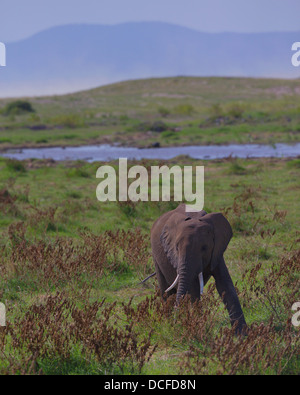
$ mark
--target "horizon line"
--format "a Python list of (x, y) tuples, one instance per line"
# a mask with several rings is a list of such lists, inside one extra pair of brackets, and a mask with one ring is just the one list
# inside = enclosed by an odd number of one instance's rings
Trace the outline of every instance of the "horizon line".
[(199, 30), (195, 28), (182, 25), (170, 22), (159, 21), (159, 20), (148, 21), (132, 21), (116, 23), (107, 24), (103, 23), (93, 23), (79, 22), (73, 23), (59, 24), (51, 26), (45, 28), (22, 38), (9, 41), (5, 40), (2, 41), (0, 36), (0, 41), (5, 43), (7, 45), (16, 43), (27, 40), (35, 36), (47, 31), (64, 27), (79, 26), (115, 27), (124, 25), (145, 24), (158, 24), (167, 25), (184, 29), (192, 31), (203, 34), (212, 35), (226, 34), (247, 35), (257, 35), (270, 34), (299, 33), (300, 29), (298, 30), (275, 30), (256, 32), (247, 32), (229, 31), (225, 30), (221, 31), (211, 32)]

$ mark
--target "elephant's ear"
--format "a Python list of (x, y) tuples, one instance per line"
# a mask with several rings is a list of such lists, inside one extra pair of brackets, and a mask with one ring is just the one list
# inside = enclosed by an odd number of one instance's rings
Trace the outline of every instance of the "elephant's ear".
[(163, 247), (164, 251), (173, 267), (177, 270), (178, 266), (178, 258), (176, 250), (176, 246), (175, 242), (176, 238), (176, 233), (175, 235), (176, 228), (175, 226), (171, 226), (171, 224), (166, 223), (161, 234), (160, 239), (161, 243)]
[(214, 231), (214, 246), (211, 259), (211, 269), (214, 270), (220, 261), (233, 235), (231, 226), (225, 217), (220, 213), (212, 213), (201, 217), (200, 221), (204, 221), (208, 223), (213, 227)]

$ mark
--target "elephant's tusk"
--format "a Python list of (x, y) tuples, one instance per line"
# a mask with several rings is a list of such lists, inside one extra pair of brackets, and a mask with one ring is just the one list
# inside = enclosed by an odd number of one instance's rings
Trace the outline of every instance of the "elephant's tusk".
[(179, 274), (178, 274), (175, 280), (171, 286), (167, 289), (166, 288), (165, 292), (168, 292), (176, 286), (178, 282), (179, 278)]
[(204, 294), (203, 293), (204, 283), (203, 277), (203, 273), (201, 271), (198, 277), (199, 278), (200, 290), (200, 295)]

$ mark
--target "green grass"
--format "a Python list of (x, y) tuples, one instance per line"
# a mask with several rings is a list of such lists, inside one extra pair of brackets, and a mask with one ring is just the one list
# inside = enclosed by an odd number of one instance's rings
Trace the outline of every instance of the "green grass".
[[(291, 325), (291, 305), (299, 299), (299, 159), (232, 159), (201, 161), (181, 156), (168, 161), (130, 161), (129, 165), (205, 165), (205, 209), (209, 212), (221, 212), (229, 219), (234, 235), (224, 256), (238, 292), (250, 330), (248, 338), (235, 338), (229, 328), (229, 320), (212, 281), (207, 285), (201, 302), (193, 307), (186, 300), (180, 309), (174, 312), (174, 300), (163, 303), (158, 295), (155, 277), (142, 287), (139, 282), (154, 270), (150, 246), (150, 230), (153, 223), (161, 214), (176, 207), (177, 202), (119, 202), (99, 203), (96, 198), (96, 170), (103, 163), (59, 162), (32, 159), (22, 162), (0, 158), (0, 299), (7, 307), (7, 328), (0, 328), (0, 373), (21, 374), (299, 374), (299, 331)], [(0, 148), (108, 143), (136, 146), (147, 146), (157, 142), (162, 146), (198, 144), (257, 143), (300, 142), (300, 121), (299, 80), (176, 77), (123, 82), (73, 94), (60, 96), (25, 98), (35, 112), (27, 113), (18, 109), (24, 106), (9, 100), (0, 100)], [(108, 163), (118, 169), (118, 162)]]
[[(223, 212), (231, 224), (234, 235), (225, 254), (226, 262), (241, 299), (246, 319), (251, 328), (250, 335), (244, 339), (234, 338), (230, 332), (228, 316), (218, 296), (212, 279), (205, 288), (202, 304), (191, 308), (187, 303), (179, 312), (174, 312), (173, 301), (164, 304), (156, 294), (156, 280), (152, 279), (144, 288), (138, 283), (154, 270), (150, 249), (150, 229), (155, 219), (175, 206), (174, 202), (101, 203), (96, 200), (96, 170), (102, 163), (67, 162), (61, 163), (44, 160), (30, 160), (13, 164), (0, 158), (0, 301), (6, 304), (8, 325), (6, 330), (0, 329), (0, 346), (4, 353), (0, 360), (0, 373), (91, 374), (115, 373), (120, 374), (299, 374), (297, 354), (299, 343), (298, 330), (291, 325), (291, 305), (299, 299), (299, 229), (299, 168), (297, 160), (271, 159), (198, 161), (182, 156), (163, 163), (169, 165), (205, 165), (205, 209), (210, 212)], [(144, 166), (157, 165), (157, 161), (142, 161)]]
[[(161, 146), (195, 144), (259, 143), (272, 144), (276, 142), (294, 143), (300, 141), (300, 119), (299, 80), (258, 79), (242, 78), (212, 78), (176, 77), (122, 82), (73, 94), (58, 96), (26, 98), (27, 102), (35, 109), (34, 113), (7, 113), (6, 109), (15, 101), (7, 99), (0, 99), (0, 150), (12, 147), (94, 144), (99, 143), (117, 143), (133, 146), (148, 146), (159, 141)], [(160, 133), (153, 126), (159, 122), (164, 122), (167, 130)]]

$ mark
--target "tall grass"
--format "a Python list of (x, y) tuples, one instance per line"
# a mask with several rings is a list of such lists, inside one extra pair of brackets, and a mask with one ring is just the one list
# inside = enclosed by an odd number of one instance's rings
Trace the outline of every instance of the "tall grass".
[[(206, 285), (202, 299), (192, 305), (187, 296), (178, 308), (174, 309), (174, 296), (163, 302), (158, 292), (155, 277), (142, 286), (140, 282), (155, 270), (151, 256), (150, 231), (153, 221), (163, 213), (178, 206), (176, 202), (134, 202), (95, 204), (95, 192), (97, 182), (92, 180), (98, 164), (56, 163), (45, 161), (21, 162), (26, 171), (22, 173), (8, 168), (5, 160), (0, 161), (2, 167), (0, 195), (0, 299), (7, 307), (7, 326), (0, 329), (0, 374), (145, 374), (154, 373), (179, 374), (299, 374), (299, 329), (292, 325), (292, 304), (299, 300), (299, 278), (300, 262), (297, 202), (298, 180), (298, 167), (289, 161), (273, 160), (240, 160), (236, 162), (230, 159), (206, 163), (206, 210), (223, 212), (231, 224), (234, 236), (225, 254), (225, 259), (242, 305), (249, 328), (247, 337), (236, 337), (230, 326), (229, 318), (212, 279)], [(170, 161), (169, 165), (176, 163), (191, 164), (189, 157)], [(67, 173), (73, 169), (84, 170), (90, 177)], [(141, 162), (149, 170), (153, 162)]]

